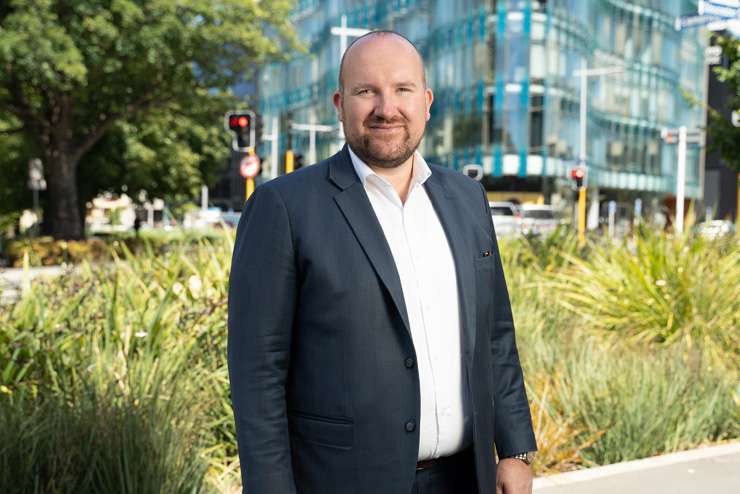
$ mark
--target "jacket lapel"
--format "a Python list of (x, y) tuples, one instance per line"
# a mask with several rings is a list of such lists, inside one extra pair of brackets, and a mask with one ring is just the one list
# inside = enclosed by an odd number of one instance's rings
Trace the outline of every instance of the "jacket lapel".
[(464, 335), (463, 341), (465, 345), (465, 357), (468, 365), (472, 365), (472, 358), (474, 354), (476, 335), (475, 309), (476, 305), (476, 290), (475, 269), (471, 253), (476, 251), (467, 244), (465, 233), (462, 226), (471, 220), (460, 216), (459, 211), (464, 210), (456, 205), (456, 200), (447, 188), (441, 175), (433, 172), (424, 185), (445, 232), (453, 257), (456, 269), (461, 319), (461, 329)]
[(390, 248), (362, 184), (353, 168), (346, 144), (343, 149), (331, 158), (329, 165), (329, 177), (341, 190), (334, 198), (378, 276), (388, 291), (402, 320), (407, 333), (411, 334), (401, 283)]

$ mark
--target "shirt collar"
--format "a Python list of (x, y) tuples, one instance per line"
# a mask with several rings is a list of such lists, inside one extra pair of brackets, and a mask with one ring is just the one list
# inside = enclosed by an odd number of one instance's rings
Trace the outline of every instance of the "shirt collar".
[[(417, 149), (414, 153), (412, 183), (421, 185), (431, 176), (432, 171)], [(348, 145), (348, 149), (353, 166), (357, 175), (364, 187), (369, 176), (375, 176), (379, 179), (384, 181), (386, 180), (378, 175), (364, 162), (353, 152), (352, 148)]]

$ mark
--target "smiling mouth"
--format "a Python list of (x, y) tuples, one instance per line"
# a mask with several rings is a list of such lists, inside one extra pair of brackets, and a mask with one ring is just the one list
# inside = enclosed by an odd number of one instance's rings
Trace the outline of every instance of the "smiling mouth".
[(397, 126), (384, 126), (380, 125), (382, 126), (368, 126), (368, 128), (372, 131), (378, 131), (382, 132), (387, 131), (391, 131), (399, 129), (403, 129), (403, 126), (395, 125)]

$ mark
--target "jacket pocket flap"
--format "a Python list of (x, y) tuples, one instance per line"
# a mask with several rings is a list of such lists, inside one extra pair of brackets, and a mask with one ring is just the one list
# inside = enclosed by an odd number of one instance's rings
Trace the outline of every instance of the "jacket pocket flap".
[(350, 449), (353, 444), (354, 427), (352, 419), (323, 417), (294, 411), (288, 411), (289, 426), (291, 433), (304, 440), (319, 445), (341, 449)]

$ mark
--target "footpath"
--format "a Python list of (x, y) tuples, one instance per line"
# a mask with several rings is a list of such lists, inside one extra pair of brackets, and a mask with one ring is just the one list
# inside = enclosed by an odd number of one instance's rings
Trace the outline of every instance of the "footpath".
[(740, 493), (740, 442), (698, 449), (560, 474), (534, 479), (534, 493), (543, 494), (733, 494)]
[(63, 273), (67, 268), (60, 266), (49, 266), (47, 267), (39, 267), (29, 268), (26, 273), (23, 268), (0, 268), (0, 305), (11, 303), (19, 298), (24, 289), (30, 286), (31, 281), (35, 278), (40, 277), (50, 277), (57, 276)]

